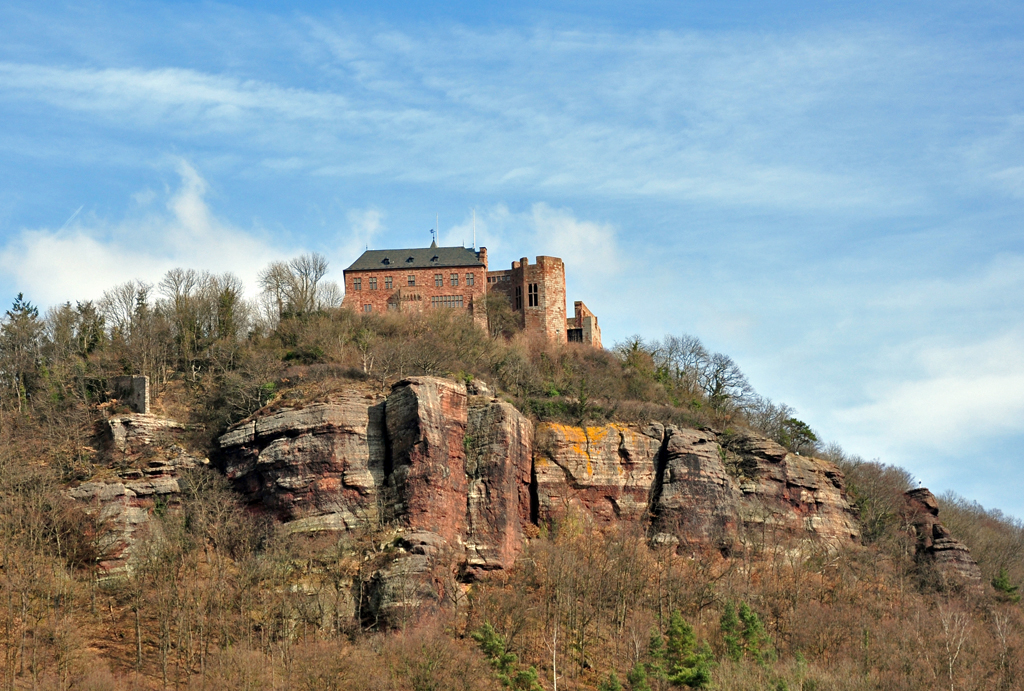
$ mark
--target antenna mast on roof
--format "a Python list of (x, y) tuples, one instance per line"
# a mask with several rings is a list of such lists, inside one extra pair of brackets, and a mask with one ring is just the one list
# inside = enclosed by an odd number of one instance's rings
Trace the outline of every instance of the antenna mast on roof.
[(474, 252), (477, 248), (476, 234), (475, 215), (475, 207), (473, 210), (473, 246)]

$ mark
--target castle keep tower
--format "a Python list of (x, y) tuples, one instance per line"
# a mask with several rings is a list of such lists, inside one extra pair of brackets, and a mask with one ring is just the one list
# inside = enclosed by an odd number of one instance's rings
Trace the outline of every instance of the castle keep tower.
[(566, 342), (579, 342), (601, 348), (601, 339), (596, 316), (586, 308), (582, 302), (575, 302), (575, 317), (567, 319), (564, 263), (559, 257), (537, 256), (535, 264), (531, 265), (526, 257), (514, 262), (510, 270), (490, 271), (487, 275), (488, 290), (506, 295), (513, 310), (520, 315), (521, 325), (527, 333), (543, 334), (548, 340)]

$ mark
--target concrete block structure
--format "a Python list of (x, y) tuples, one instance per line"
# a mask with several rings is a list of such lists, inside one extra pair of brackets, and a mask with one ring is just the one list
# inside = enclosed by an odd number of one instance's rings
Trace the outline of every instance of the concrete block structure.
[(342, 306), (366, 313), (394, 311), (419, 312), (429, 309), (459, 309), (468, 311), (481, 326), (487, 327), (486, 294), (491, 293), (504, 295), (524, 331), (558, 342), (575, 342), (602, 348), (598, 319), (580, 300), (574, 303), (575, 317), (567, 317), (564, 262), (558, 257), (538, 256), (532, 265), (526, 256), (514, 262), (509, 270), (488, 271), (486, 248), (439, 247), (433, 242), (428, 249), (368, 250), (344, 271), (345, 294)]
[(121, 376), (112, 378), (110, 382), (114, 397), (126, 404), (134, 413), (150, 414), (150, 399), (149, 380), (148, 376)]

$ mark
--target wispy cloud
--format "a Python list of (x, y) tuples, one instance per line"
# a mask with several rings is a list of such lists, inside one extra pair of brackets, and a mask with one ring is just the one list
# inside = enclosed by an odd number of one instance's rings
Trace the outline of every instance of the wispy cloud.
[(939, 88), (922, 77), (925, 69), (954, 69), (940, 47), (870, 32), (780, 37), (659, 32), (628, 36), (577, 32), (447, 30), (437, 37), (420, 38), (389, 29), (367, 35), (351, 27), (307, 20), (288, 36), (296, 52), (309, 54), (319, 87), (298, 88), (266, 80), (176, 68), (75, 68), (0, 62), (0, 90), (14, 112), (40, 103), (192, 146), (218, 137), (219, 145), (262, 152), (266, 174), (303, 170), (329, 176), (385, 175), (392, 179), (437, 182), (466, 189), (530, 189), (536, 198), (582, 188), (607, 195), (750, 205), (798, 210), (875, 209), (918, 204), (921, 192), (883, 156), (866, 165), (859, 155), (865, 143), (883, 149), (941, 126), (922, 108), (914, 134), (887, 120), (886, 113), (909, 89)]

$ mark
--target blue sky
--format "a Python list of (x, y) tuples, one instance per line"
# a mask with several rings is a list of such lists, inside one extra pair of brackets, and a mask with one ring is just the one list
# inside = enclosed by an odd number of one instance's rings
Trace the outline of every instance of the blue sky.
[(10, 302), (19, 291), (41, 306), (96, 297), (116, 283), (139, 277), (153, 282), (175, 265), (235, 272), (250, 285), (266, 262), (313, 250), (329, 256), (336, 279), (363, 247), (426, 245), (437, 213), (443, 243), (472, 243), (472, 209), (494, 268), (526, 255), (555, 254), (567, 262), (569, 299), (583, 299), (599, 315), (607, 344), (636, 333), (649, 338), (690, 332), (737, 360), (759, 392), (792, 405), (811, 426), (852, 453), (905, 466), (936, 492), (950, 490), (1024, 517), (1024, 512), (1024, 156), (1024, 6), (1001, 2), (655, 3), (530, 2), (494, 9), (482, 3), (31, 3), (8, 0), (0, 15), (0, 299)]

